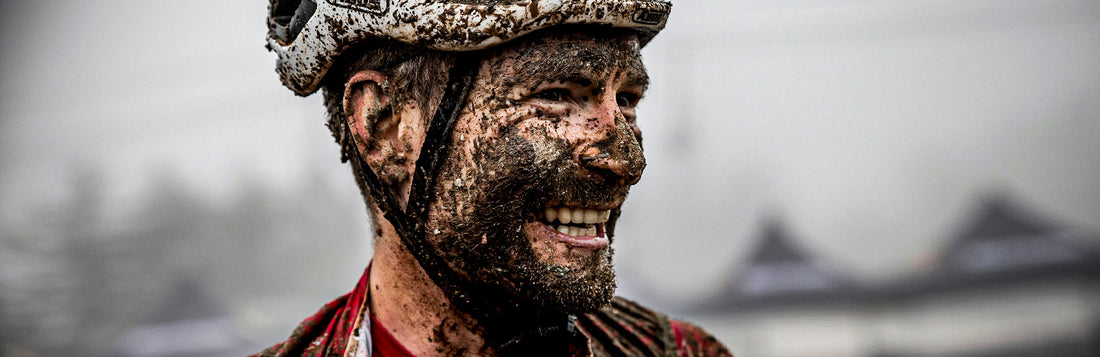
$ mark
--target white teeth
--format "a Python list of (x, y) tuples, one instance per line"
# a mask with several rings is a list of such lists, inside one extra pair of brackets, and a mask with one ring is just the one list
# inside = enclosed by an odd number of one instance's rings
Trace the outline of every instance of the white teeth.
[(546, 222), (554, 222), (558, 217), (558, 210), (556, 209), (548, 208), (545, 210)]
[(568, 224), (572, 222), (573, 220), (572, 210), (568, 208), (562, 207), (559, 211), (558, 217), (561, 223)]
[(595, 226), (589, 227), (581, 227), (562, 225), (557, 225), (554, 229), (560, 233), (569, 235), (574, 236), (597, 236), (597, 229)]
[(597, 222), (597, 213), (595, 210), (589, 209), (585, 209), (587, 210), (583, 210), (583, 218), (582, 222), (588, 224), (598, 223)]
[(556, 221), (565, 224), (575, 223), (592, 224), (604, 223), (609, 220), (610, 210), (601, 210), (577, 208), (558, 207), (560, 208), (546, 208), (543, 214), (546, 222), (551, 223)]

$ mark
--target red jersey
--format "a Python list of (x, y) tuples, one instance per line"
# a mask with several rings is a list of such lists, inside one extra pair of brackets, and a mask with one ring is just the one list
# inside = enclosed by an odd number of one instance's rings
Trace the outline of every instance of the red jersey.
[[(576, 356), (733, 356), (720, 342), (697, 326), (670, 318), (624, 298), (616, 297), (610, 305), (594, 313), (577, 316), (576, 326), (586, 339), (587, 345), (573, 350)], [(353, 291), (323, 306), (318, 312), (302, 321), (288, 339), (264, 350), (252, 357), (401, 357), (413, 356), (376, 321), (368, 313), (367, 279), (369, 275), (366, 271)]]

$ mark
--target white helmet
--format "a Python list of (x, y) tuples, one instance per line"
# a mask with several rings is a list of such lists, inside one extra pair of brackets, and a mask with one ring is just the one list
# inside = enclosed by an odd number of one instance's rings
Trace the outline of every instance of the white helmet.
[(315, 92), (328, 69), (340, 54), (359, 41), (375, 38), (388, 39), (442, 51), (468, 51), (484, 49), (506, 42), (537, 30), (564, 24), (593, 24), (637, 30), (643, 45), (665, 26), (672, 5), (666, 0), (366, 0), (270, 0), (268, 23), (268, 48), (278, 54), (276, 69), (284, 85), (299, 95), (305, 96)]

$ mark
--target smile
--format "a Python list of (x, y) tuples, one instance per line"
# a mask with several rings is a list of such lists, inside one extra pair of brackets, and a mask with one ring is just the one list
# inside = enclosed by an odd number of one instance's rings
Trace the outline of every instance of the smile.
[(591, 248), (599, 248), (607, 246), (609, 242), (606, 236), (605, 225), (610, 216), (610, 210), (605, 210), (575, 207), (548, 207), (537, 214), (538, 218), (551, 238), (577, 246)]

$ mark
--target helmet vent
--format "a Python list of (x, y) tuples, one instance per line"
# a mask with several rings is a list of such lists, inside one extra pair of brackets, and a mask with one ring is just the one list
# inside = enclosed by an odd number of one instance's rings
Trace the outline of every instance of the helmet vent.
[(333, 5), (354, 9), (356, 10), (373, 14), (380, 14), (386, 10), (388, 0), (332, 0)]
[(305, 26), (306, 22), (311, 18), (315, 11), (317, 6), (313, 0), (273, 0), (270, 4), (270, 14), (268, 24), (271, 36), (284, 45), (291, 44)]

